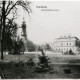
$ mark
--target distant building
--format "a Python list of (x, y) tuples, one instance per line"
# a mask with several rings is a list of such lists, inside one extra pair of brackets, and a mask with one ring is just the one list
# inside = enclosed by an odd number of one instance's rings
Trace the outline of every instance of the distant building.
[(26, 28), (27, 28), (25, 21), (23, 21), (22, 26), (22, 34), (21, 34), (23, 41), (25, 45), (25, 51), (28, 51), (27, 46), (27, 32)]
[(71, 50), (75, 53), (79, 52), (80, 50), (80, 44), (79, 46), (80, 42), (79, 39), (77, 37), (65, 36), (63, 37), (58, 38), (54, 41), (53, 46), (53, 50), (57, 52), (63, 52), (61, 53), (69, 52)]

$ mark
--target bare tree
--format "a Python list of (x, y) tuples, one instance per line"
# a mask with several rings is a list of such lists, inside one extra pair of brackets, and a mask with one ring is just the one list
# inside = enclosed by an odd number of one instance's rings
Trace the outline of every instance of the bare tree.
[(3, 50), (4, 46), (3, 45), (5, 41), (5, 26), (6, 28), (5, 24), (6, 26), (6, 21), (9, 20), (8, 16), (13, 10), (13, 21), (15, 18), (17, 13), (18, 7), (19, 6), (21, 6), (27, 13), (28, 11), (28, 15), (31, 11), (30, 4), (32, 2), (27, 1), (17, 0), (16, 2), (3, 0), (4, 1), (0, 1), (0, 10), (1, 16), (0, 14), (1, 20), (0, 32), (1, 30), (0, 34), (1, 33), (0, 37), (1, 35), (1, 59), (3, 59)]

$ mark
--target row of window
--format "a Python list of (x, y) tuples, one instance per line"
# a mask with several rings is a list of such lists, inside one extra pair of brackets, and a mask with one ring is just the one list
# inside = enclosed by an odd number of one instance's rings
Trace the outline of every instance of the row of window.
[(58, 48), (60, 49), (56, 49), (56, 51), (65, 51), (74, 50), (74, 48), (65, 48), (67, 49), (63, 48)]
[[(69, 45), (71, 45), (71, 43), (67, 43), (67, 47)], [(63, 46), (62, 42), (61, 45), (62, 46)]]
[[(71, 46), (73, 44), (69, 43), (66, 43), (67, 46)], [(64, 46), (64, 43), (61, 43), (60, 46)], [(58, 43), (57, 45), (59, 45)]]

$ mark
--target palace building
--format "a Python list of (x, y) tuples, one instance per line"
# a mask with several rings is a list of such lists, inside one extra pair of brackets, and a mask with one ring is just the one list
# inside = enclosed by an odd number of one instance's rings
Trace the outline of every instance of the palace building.
[(69, 52), (71, 50), (75, 53), (79, 52), (80, 50), (80, 44), (79, 46), (80, 42), (79, 39), (77, 37), (65, 36), (63, 37), (58, 38), (54, 41), (53, 46), (53, 50), (57, 52), (63, 52), (61, 53)]

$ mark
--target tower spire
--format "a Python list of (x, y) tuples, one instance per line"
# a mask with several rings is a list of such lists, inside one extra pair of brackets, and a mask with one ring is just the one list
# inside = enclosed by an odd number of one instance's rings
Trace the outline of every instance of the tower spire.
[(24, 17), (23, 18), (22, 27), (22, 31), (23, 35), (22, 33), (24, 43), (25, 45), (25, 51), (28, 51), (27, 46), (27, 29), (25, 28), (27, 28)]

